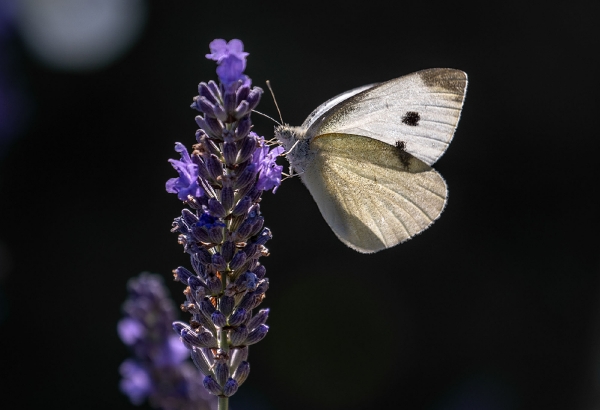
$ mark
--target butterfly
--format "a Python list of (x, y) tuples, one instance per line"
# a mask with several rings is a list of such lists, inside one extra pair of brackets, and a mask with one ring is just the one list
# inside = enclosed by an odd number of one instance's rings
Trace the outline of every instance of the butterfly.
[(297, 173), (314, 198), (323, 217), (340, 240), (351, 248), (363, 253), (372, 253), (394, 246), (411, 238), (429, 227), (440, 215), (446, 205), (447, 187), (441, 175), (431, 167), (444, 153), (453, 137), (459, 120), (467, 88), (467, 75), (463, 71), (446, 68), (434, 68), (416, 72), (382, 83), (360, 87), (341, 94), (327, 101), (314, 110), (299, 128), (283, 124), (275, 128), (275, 137), (285, 149), (292, 172)]

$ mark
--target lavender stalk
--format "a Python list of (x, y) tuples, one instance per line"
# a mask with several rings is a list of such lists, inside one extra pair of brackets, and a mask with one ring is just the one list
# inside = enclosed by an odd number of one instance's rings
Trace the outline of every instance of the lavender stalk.
[(202, 114), (195, 118), (199, 127), (191, 156), (182, 144), (176, 143), (175, 149), (181, 156), (181, 160), (169, 160), (180, 176), (170, 179), (166, 185), (167, 191), (175, 194), (188, 206), (173, 223), (172, 231), (180, 233), (178, 240), (190, 257), (192, 270), (180, 266), (173, 271), (175, 279), (187, 286), (184, 292), (186, 299), (181, 308), (192, 315), (189, 323), (175, 322), (173, 327), (190, 353), (195, 364), (204, 376), (203, 385), (210, 393), (219, 397), (219, 410), (227, 410), (229, 397), (233, 395), (249, 375), (248, 347), (262, 340), (268, 332), (266, 322), (269, 311), (265, 308), (254, 315), (253, 310), (261, 304), (269, 285), (265, 268), (258, 259), (269, 254), (265, 244), (271, 237), (271, 231), (265, 227), (259, 204), (264, 191), (275, 191), (280, 184), (282, 167), (277, 165), (275, 159), (284, 152), (282, 147), (270, 148), (261, 137), (251, 131), (251, 112), (257, 105), (263, 92), (259, 87), (251, 87), (251, 80), (244, 73), (247, 55), (240, 40), (226, 41), (218, 38), (209, 44), (211, 52), (206, 57), (218, 63), (217, 74), (220, 82), (200, 83), (192, 107)]

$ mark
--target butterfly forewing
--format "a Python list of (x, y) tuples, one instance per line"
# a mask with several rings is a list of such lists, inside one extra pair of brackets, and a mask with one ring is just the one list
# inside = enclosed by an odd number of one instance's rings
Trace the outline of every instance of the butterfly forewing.
[(406, 151), (429, 165), (433, 164), (445, 151), (453, 136), (458, 122), (466, 91), (467, 79), (466, 73), (453, 69), (436, 68), (424, 70), (382, 83), (355, 94), (348, 93), (350, 97), (343, 99), (331, 108), (315, 111), (319, 116), (310, 116), (305, 123), (308, 128), (307, 135), (309, 139), (324, 134), (337, 133), (363, 136), (373, 138), (391, 145), (402, 144)]
[(397, 147), (364, 136), (335, 133), (321, 135), (310, 141), (316, 156), (301, 176), (315, 199), (323, 216), (338, 237), (351, 248), (364, 253), (370, 253), (393, 246), (410, 238), (425, 229), (438, 218), (445, 205), (446, 197), (446, 186), (442, 177), (428, 165), (403, 150), (401, 146)]

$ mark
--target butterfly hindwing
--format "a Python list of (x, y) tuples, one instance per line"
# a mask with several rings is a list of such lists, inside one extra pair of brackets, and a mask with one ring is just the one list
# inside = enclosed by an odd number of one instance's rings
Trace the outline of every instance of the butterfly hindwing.
[(316, 155), (301, 177), (316, 201), (323, 216), (340, 240), (355, 250), (365, 253), (370, 253), (393, 246), (410, 238), (425, 229), (437, 219), (445, 206), (446, 198), (446, 185), (442, 177), (427, 164), (403, 150), (401, 146), (393, 146), (365, 136), (334, 133), (317, 136), (310, 143)]

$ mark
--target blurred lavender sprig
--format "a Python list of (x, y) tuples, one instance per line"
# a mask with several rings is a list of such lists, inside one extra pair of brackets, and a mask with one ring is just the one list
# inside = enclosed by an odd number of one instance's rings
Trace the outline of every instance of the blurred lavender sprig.
[(179, 232), (179, 242), (190, 257), (193, 271), (180, 266), (173, 271), (175, 279), (187, 286), (184, 292), (186, 299), (181, 308), (192, 315), (190, 323), (174, 322), (173, 327), (191, 353), (192, 359), (204, 376), (203, 385), (210, 393), (219, 396), (219, 409), (227, 409), (227, 398), (233, 395), (249, 375), (248, 347), (262, 340), (267, 334), (268, 309), (252, 312), (263, 300), (269, 284), (264, 266), (260, 264), (259, 258), (270, 254), (264, 245), (271, 237), (271, 231), (265, 227), (259, 204), (263, 191), (276, 189), (280, 184), (282, 167), (274, 162), (283, 151), (283, 147), (270, 148), (263, 138), (251, 131), (251, 112), (257, 105), (264, 90), (251, 86), (251, 80), (244, 73), (247, 55), (241, 41), (216, 39), (210, 45), (211, 53), (205, 57), (218, 62), (219, 85), (213, 81), (200, 83), (192, 107), (203, 114), (195, 118), (200, 128), (196, 133), (197, 142), (190, 155), (183, 144), (176, 143), (175, 149), (181, 156), (181, 160), (170, 160), (180, 177), (171, 179), (166, 184), (167, 191), (176, 194), (188, 207), (174, 220), (172, 232)]
[(211, 410), (216, 408), (216, 400), (203, 390), (202, 383), (194, 366), (187, 361), (188, 351), (181, 344), (178, 337), (172, 333), (172, 323), (176, 318), (176, 307), (163, 283), (162, 278), (158, 275), (143, 272), (137, 277), (130, 279), (127, 285), (129, 296), (123, 306), (125, 316), (118, 324), (118, 332), (122, 341), (132, 349), (133, 357), (124, 361), (119, 368), (122, 378), (120, 385), (121, 391), (128, 396), (133, 404), (138, 405), (147, 399), (153, 408), (168, 410)]

